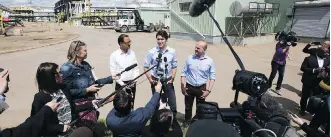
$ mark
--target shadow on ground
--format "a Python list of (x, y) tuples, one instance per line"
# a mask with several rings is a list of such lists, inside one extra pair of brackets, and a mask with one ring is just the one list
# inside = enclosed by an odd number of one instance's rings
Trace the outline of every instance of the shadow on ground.
[(289, 99), (281, 97), (274, 97), (275, 100), (281, 104), (282, 104), (283, 108), (286, 110), (290, 111), (295, 114), (297, 115), (301, 118), (305, 119), (309, 121), (312, 119), (312, 116), (309, 114), (308, 113), (304, 116), (300, 116), (299, 114), (300, 108), (299, 104), (298, 104), (295, 102)]
[(281, 87), (295, 93), (298, 95), (302, 94), (301, 93), (301, 90), (299, 90), (292, 86), (288, 84), (282, 84)]

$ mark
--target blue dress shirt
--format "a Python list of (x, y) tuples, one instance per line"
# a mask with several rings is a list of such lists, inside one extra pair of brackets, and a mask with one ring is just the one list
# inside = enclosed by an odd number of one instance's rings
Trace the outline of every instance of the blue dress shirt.
[(200, 86), (204, 84), (206, 84), (209, 79), (214, 80), (216, 79), (216, 76), (215, 67), (212, 59), (206, 55), (202, 58), (194, 54), (194, 55), (189, 56), (186, 61), (183, 70), (182, 68), (181, 76), (187, 77), (186, 78), (187, 83), (188, 83), (193, 86)]
[[(149, 68), (152, 66), (157, 65), (157, 63), (156, 58), (157, 58), (159, 53), (162, 53), (162, 61), (160, 64), (159, 68), (163, 70), (164, 73), (165, 71), (165, 64), (168, 63), (167, 70), (166, 74), (167, 72), (166, 78), (170, 78), (171, 77), (172, 69), (177, 68), (177, 59), (175, 49), (168, 47), (163, 52), (158, 46), (149, 50), (145, 58), (144, 68), (148, 69)], [(152, 72), (152, 76), (156, 78), (159, 78), (157, 74), (158, 72), (155, 66), (155, 68), (151, 70)], [(168, 58), (167, 59), (167, 61), (168, 62), (164, 62), (164, 57)]]

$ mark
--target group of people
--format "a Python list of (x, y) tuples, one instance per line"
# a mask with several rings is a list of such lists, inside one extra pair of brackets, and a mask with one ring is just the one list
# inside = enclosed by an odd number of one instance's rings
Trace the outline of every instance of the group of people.
[[(302, 83), (302, 88), (300, 104), (300, 110), (299, 114), (303, 116), (306, 115), (308, 99), (312, 96), (318, 96), (320, 97), (329, 104), (323, 106), (324, 107), (316, 112), (309, 126), (317, 130), (321, 125), (326, 125), (325, 134), (329, 135), (330, 121), (330, 117), (329, 95), (330, 95), (329, 91), (330, 67), (330, 41), (328, 40), (320, 45), (316, 45), (312, 42), (308, 44), (304, 47), (302, 51), (308, 55), (304, 60), (300, 68), (301, 71), (303, 72), (301, 81)], [(291, 45), (291, 43), (285, 43), (281, 41), (276, 44), (276, 50), (271, 63), (272, 69), (269, 79), (269, 84), (270, 90), (272, 86), (272, 82), (275, 76), (278, 71), (278, 79), (275, 92), (281, 95), (281, 91), (282, 83), (284, 75), (286, 63)], [(294, 115), (294, 121), (300, 125), (307, 125), (305, 122), (305, 124)], [(313, 48), (311, 46), (317, 46)]]
[[(143, 66), (151, 86), (152, 96), (146, 106), (134, 109), (134, 105), (137, 87), (136, 83), (132, 81), (140, 75), (139, 67), (123, 72), (128, 67), (134, 64), (138, 64), (136, 56), (133, 50), (131, 50), (131, 40), (129, 36), (125, 34), (121, 34), (118, 38), (119, 49), (111, 53), (109, 61), (111, 76), (103, 78), (97, 78), (93, 71), (93, 67), (89, 63), (84, 60), (87, 58), (87, 44), (81, 41), (73, 41), (70, 45), (67, 55), (68, 61), (61, 66), (51, 62), (45, 62), (40, 64), (36, 72), (36, 81), (38, 86), (38, 90), (34, 97), (32, 104), (30, 117), (23, 123), (17, 127), (1, 130), (0, 137), (25, 137), (55, 136), (88, 137), (93, 136), (93, 132), (96, 127), (99, 115), (98, 108), (104, 104), (100, 105), (102, 99), (97, 94), (104, 84), (115, 84), (116, 94), (105, 101), (105, 104), (112, 102), (114, 107), (107, 116), (106, 121), (106, 125), (112, 132), (114, 137), (133, 137), (137, 136), (150, 137), (182, 137), (183, 133), (176, 117), (177, 112), (175, 91), (173, 83), (177, 72), (178, 61), (175, 49), (168, 46), (167, 42), (169, 37), (166, 31), (161, 30), (156, 33), (156, 46), (147, 52)], [(216, 73), (213, 60), (206, 53), (208, 46), (207, 41), (198, 41), (195, 45), (194, 49), (195, 53), (187, 57), (187, 58), (180, 73), (181, 91), (185, 99), (185, 119), (183, 127), (192, 126), (187, 133), (187, 137), (192, 137), (205, 134), (216, 133), (225, 134), (228, 130), (222, 130), (206, 127), (205, 123), (214, 123), (209, 120), (195, 122), (191, 125), (193, 103), (195, 98), (197, 103), (204, 102), (212, 90), (216, 79)], [(301, 104), (301, 115), (305, 112), (306, 105), (307, 100), (314, 89), (323, 78), (328, 77), (329, 65), (329, 41), (327, 41), (319, 48), (309, 49), (310, 44), (304, 48), (304, 52), (311, 54), (303, 62), (301, 69), (304, 73), (302, 78), (303, 86)], [(286, 60), (288, 56), (290, 45), (286, 46), (282, 42), (278, 42), (276, 46), (276, 51), (271, 63), (272, 69), (269, 79), (270, 88), (278, 70), (279, 75), (276, 90), (279, 94), (285, 70)], [(8, 70), (2, 70), (0, 77), (0, 101), (5, 102), (5, 94), (8, 90), (9, 74)], [(294, 121), (303, 124), (300, 120), (294, 118)], [(222, 126), (222, 123), (217, 122), (213, 124)], [(207, 130), (193, 130), (197, 128)], [(240, 134), (232, 134), (232, 136), (237, 136)], [(151, 120), (148, 126), (145, 125)]]
[[(123, 73), (124, 69), (133, 64), (138, 64), (137, 59), (134, 52), (130, 49), (131, 43), (130, 37), (125, 34), (121, 34), (118, 38), (119, 49), (113, 52), (110, 56), (110, 70), (112, 75), (104, 78), (97, 78), (93, 71), (93, 67), (85, 60), (87, 57), (87, 44), (81, 41), (73, 41), (70, 45), (67, 55), (68, 61), (61, 66), (55, 63), (49, 62), (45, 62), (40, 64), (36, 72), (36, 81), (38, 86), (38, 90), (34, 96), (32, 104), (30, 117), (23, 123), (17, 127), (3, 130), (0, 135), (4, 137), (11, 136), (60, 136), (75, 135), (74, 132), (86, 132), (85, 136), (94, 131), (96, 127), (99, 114), (97, 110), (100, 106), (101, 99), (97, 94), (104, 84), (111, 84), (115, 81), (115, 89), (119, 91), (113, 96), (108, 99), (106, 103), (113, 102), (114, 107), (107, 116), (106, 121), (107, 126), (112, 132), (114, 136), (176, 136), (181, 137), (183, 134), (176, 117), (177, 110), (176, 105), (176, 98), (173, 84), (177, 70), (177, 58), (175, 50), (167, 45), (169, 34), (165, 31), (161, 30), (156, 33), (156, 46), (147, 52), (143, 66), (146, 71), (153, 67), (153, 68), (145, 74), (151, 85), (151, 90), (153, 95), (150, 101), (143, 107), (133, 110), (136, 91), (136, 83), (131, 81), (139, 75), (139, 71), (138, 67)], [(192, 109), (194, 98), (196, 98), (197, 102), (202, 101), (209, 95), (213, 87), (216, 78), (214, 64), (212, 59), (206, 55), (207, 45), (206, 41), (198, 41), (195, 46), (195, 53), (187, 58), (183, 69), (181, 72), (181, 87), (183, 95), (185, 95), (185, 121), (187, 127), (192, 117)], [(8, 69), (2, 72), (2, 80), (8, 77)], [(1, 100), (5, 101), (5, 91), (0, 96)], [(161, 95), (167, 101), (160, 101)], [(1, 81), (1, 84), (10, 82), (8, 81)], [(149, 126), (145, 127), (147, 123), (151, 119)], [(165, 80), (161, 85), (161, 79)]]

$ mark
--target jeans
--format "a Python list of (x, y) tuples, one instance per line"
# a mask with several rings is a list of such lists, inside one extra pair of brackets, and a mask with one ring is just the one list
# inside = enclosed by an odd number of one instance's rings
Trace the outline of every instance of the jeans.
[[(174, 88), (173, 83), (168, 83), (170, 84), (166, 84), (166, 86), (162, 87), (162, 88), (161, 92), (166, 90), (163, 88), (167, 88), (167, 92), (166, 94), (162, 94), (161, 97), (162, 98), (164, 98), (162, 99), (166, 98), (168, 99), (168, 103), (170, 107), (170, 108), (173, 112), (174, 116), (178, 115), (177, 114), (176, 101), (175, 91)], [(152, 93), (154, 94), (155, 92), (155, 84), (151, 84)], [(165, 96), (163, 95), (167, 95), (167, 97)]]
[(274, 79), (277, 73), (277, 70), (279, 74), (278, 75), (278, 79), (277, 83), (276, 90), (280, 90), (281, 88), (282, 83), (284, 75), (285, 69), (285, 64), (283, 65), (281, 65), (273, 61), (272, 61), (271, 65), (272, 67), (272, 71), (269, 77), (269, 88), (273, 87), (272, 86), (273, 79)]

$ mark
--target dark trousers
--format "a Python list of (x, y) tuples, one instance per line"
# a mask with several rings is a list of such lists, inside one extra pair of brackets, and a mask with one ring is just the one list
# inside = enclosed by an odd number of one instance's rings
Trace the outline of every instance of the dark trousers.
[[(177, 114), (176, 99), (175, 92), (174, 88), (173, 83), (168, 83), (170, 84), (166, 84), (166, 86), (162, 86), (162, 90), (161, 92), (167, 91), (166, 92), (168, 93), (164, 94), (164, 92), (161, 96), (161, 98), (166, 99), (168, 99), (168, 103), (170, 108), (173, 112), (174, 116), (178, 115)], [(155, 92), (155, 86), (156, 86), (155, 84), (151, 84), (152, 94), (156, 93)], [(166, 88), (168, 89), (165, 89)]]
[(281, 89), (281, 87), (284, 75), (285, 69), (285, 64), (283, 65), (281, 65), (273, 61), (271, 63), (272, 69), (271, 73), (269, 77), (269, 88), (273, 87), (272, 86), (273, 79), (274, 79), (277, 73), (278, 70), (278, 79), (276, 89), (277, 90)]
[[(134, 85), (131, 89), (127, 89), (125, 90), (128, 94), (132, 95), (133, 100), (132, 104), (133, 102), (133, 106), (131, 107), (134, 107), (134, 103), (136, 91), (136, 85)], [(117, 83), (116, 82), (115, 90), (119, 90), (122, 86)], [(122, 81), (126, 84), (130, 81)]]
[(307, 103), (308, 98), (311, 96), (312, 92), (312, 90), (315, 88), (312, 86), (306, 86), (308, 85), (303, 83), (302, 89), (302, 93), (300, 103), (300, 108), (302, 112), (305, 112), (306, 111)]
[(326, 126), (325, 133), (325, 134), (329, 135), (330, 133), (330, 112), (328, 106), (328, 105), (326, 102), (322, 107), (322, 108), (317, 111), (313, 117), (309, 125), (310, 127), (314, 129), (318, 129), (320, 126), (324, 125)]
[(205, 84), (201, 86), (197, 87), (191, 85), (187, 83), (186, 84), (187, 91), (186, 89), (187, 96), (186, 94), (185, 99), (185, 121), (187, 122), (191, 121), (192, 117), (192, 109), (194, 100), (196, 97), (196, 104), (200, 103), (198, 102), (203, 102), (206, 100), (200, 98), (203, 94), (202, 90), (204, 90), (206, 89), (206, 85)]

